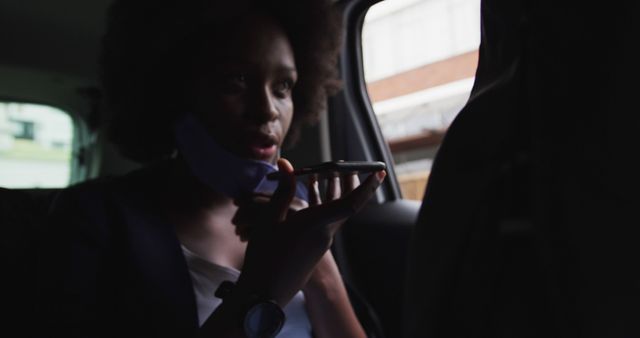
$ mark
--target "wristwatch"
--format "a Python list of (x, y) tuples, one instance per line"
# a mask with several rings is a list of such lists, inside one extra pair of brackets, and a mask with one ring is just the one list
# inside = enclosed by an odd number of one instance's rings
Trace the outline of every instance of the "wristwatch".
[[(245, 334), (248, 338), (273, 338), (279, 333), (283, 326), (285, 321), (285, 315), (281, 307), (275, 301), (263, 298), (256, 295), (251, 295), (247, 300), (240, 314), (240, 323), (244, 330)], [(227, 295), (231, 293), (236, 283), (229, 281), (223, 281), (215, 292), (215, 296), (224, 300)]]
[(248, 306), (246, 311), (244, 314), (243, 325), (245, 333), (248, 338), (274, 338), (281, 330), (285, 320), (285, 315), (283, 311), (277, 303), (271, 300), (255, 299), (255, 301)]

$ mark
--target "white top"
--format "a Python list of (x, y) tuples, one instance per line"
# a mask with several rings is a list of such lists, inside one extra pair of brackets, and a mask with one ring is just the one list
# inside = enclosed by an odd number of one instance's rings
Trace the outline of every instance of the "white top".
[[(201, 326), (214, 310), (221, 304), (222, 300), (214, 296), (214, 294), (220, 284), (226, 280), (236, 282), (240, 274), (238, 270), (228, 267), (221, 266), (205, 260), (196, 254), (188, 250), (186, 247), (182, 246), (182, 250), (186, 259), (190, 274), (196, 298), (199, 324)], [(283, 310), (286, 317), (285, 323), (281, 331), (277, 336), (279, 338), (299, 338), (312, 337), (311, 330), (311, 326), (305, 306), (305, 299), (303, 294), (300, 290)]]

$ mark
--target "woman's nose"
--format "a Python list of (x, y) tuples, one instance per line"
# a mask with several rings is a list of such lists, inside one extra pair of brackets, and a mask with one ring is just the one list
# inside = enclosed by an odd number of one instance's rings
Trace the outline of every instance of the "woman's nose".
[(275, 104), (276, 99), (270, 88), (263, 88), (256, 93), (255, 104), (254, 108), (253, 117), (260, 122), (267, 122), (275, 120), (279, 115), (278, 111)]

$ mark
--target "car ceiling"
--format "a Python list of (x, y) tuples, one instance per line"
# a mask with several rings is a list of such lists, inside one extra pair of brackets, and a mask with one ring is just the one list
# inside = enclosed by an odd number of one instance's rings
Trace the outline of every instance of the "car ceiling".
[(107, 9), (112, 0), (1, 0), (0, 8), (0, 66), (33, 68), (51, 73), (57, 73), (91, 80), (95, 80), (97, 71), (97, 58), (102, 34), (104, 29), (104, 20)]
[(52, 73), (56, 73), (89, 79), (95, 79), (97, 71), (97, 58), (106, 10), (112, 0), (59, 0), (55, 1), (45, 0), (3, 0), (0, 4), (0, 42), (2, 52), (0, 56), (0, 66), (32, 69)]

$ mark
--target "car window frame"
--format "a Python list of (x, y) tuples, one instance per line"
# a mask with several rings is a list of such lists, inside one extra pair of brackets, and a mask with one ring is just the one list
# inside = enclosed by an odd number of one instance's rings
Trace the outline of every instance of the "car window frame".
[[(362, 39), (362, 31), (364, 20), (369, 8), (382, 0), (343, 0), (336, 2), (343, 12), (344, 28), (344, 37), (342, 51), (339, 57), (339, 66), (343, 87), (342, 91), (329, 100), (330, 111), (349, 112), (348, 116), (338, 116), (330, 113), (329, 120), (331, 139), (331, 153), (334, 158), (351, 159), (355, 156), (362, 157), (354, 159), (371, 161), (378, 160), (387, 163), (387, 176), (378, 192), (378, 202), (399, 200), (403, 198), (394, 168), (394, 162), (390, 149), (383, 136), (377, 121), (367, 89), (364, 74)], [(356, 135), (340, 135), (340, 132), (354, 132)], [(356, 150), (345, 146), (345, 142), (352, 147), (357, 146)], [(345, 122), (350, 125), (345, 127)]]

